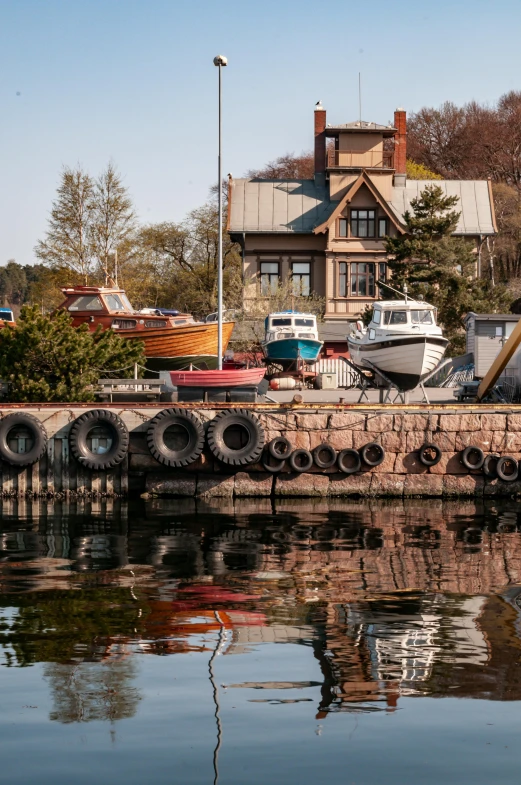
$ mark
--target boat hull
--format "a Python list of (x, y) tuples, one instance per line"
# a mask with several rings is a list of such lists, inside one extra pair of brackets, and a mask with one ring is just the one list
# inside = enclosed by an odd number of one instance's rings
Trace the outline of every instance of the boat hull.
[(265, 376), (265, 368), (252, 368), (250, 369), (216, 370), (190, 371), (175, 371), (170, 374), (172, 384), (177, 387), (223, 388), (228, 389), (239, 387), (257, 387)]
[(286, 338), (268, 342), (263, 345), (263, 350), (266, 358), (270, 361), (288, 363), (294, 362), (300, 359), (307, 363), (312, 363), (316, 362), (323, 344), (322, 342), (310, 339), (296, 338)]
[(438, 364), (444, 355), (448, 342), (443, 336), (428, 336), (399, 336), (381, 341), (368, 343), (348, 337), (348, 346), (352, 362), (361, 367), (371, 368), (372, 365), (379, 370), (400, 389), (405, 391), (414, 389)]
[[(218, 327), (217, 323), (200, 324), (142, 330), (130, 331), (121, 330), (118, 334), (129, 340), (140, 341), (144, 342), (145, 355), (148, 360), (154, 358), (164, 360), (171, 358), (175, 358), (183, 361), (187, 358), (217, 357), (218, 345)], [(226, 322), (222, 324), (223, 352), (225, 351), (229, 342), (234, 326), (234, 322)], [(163, 366), (159, 370), (170, 370)], [(189, 361), (182, 365), (189, 365)]]

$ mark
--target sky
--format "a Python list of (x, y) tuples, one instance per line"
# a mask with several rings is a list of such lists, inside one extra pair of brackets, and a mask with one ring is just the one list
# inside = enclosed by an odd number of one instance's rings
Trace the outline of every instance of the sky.
[(28, 0), (0, 0), (0, 183), (0, 265), (13, 258), (21, 264), (35, 263), (34, 246), (43, 237), (62, 168), (79, 164), (95, 177), (112, 160), (123, 177), (141, 222), (178, 221), (207, 199), (210, 186), (217, 180), (217, 71), (212, 62), (216, 53), (228, 56), (229, 64), (223, 72), (223, 172), (239, 177), (284, 153), (311, 149), (313, 142), (313, 108), (319, 99), (327, 110), (327, 121), (334, 124), (358, 119), (358, 76), (361, 72), (363, 119), (388, 124), (398, 105), (413, 113), (423, 106), (437, 106), (447, 100), (460, 104), (473, 100), (492, 104), (504, 92), (521, 89), (520, 0), (374, 0), (370, 3), (350, 0), (261, 0)]

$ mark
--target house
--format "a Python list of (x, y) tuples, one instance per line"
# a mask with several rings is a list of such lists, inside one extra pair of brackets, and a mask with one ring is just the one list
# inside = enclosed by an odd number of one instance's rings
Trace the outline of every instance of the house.
[(442, 187), (446, 194), (459, 196), (458, 210), (461, 214), (455, 234), (469, 239), (475, 245), (478, 256), (486, 238), (496, 232), (491, 189), (489, 181), (429, 181), (407, 180), (406, 173), (407, 138), (406, 113), (403, 109), (396, 109), (393, 126), (360, 121), (336, 125), (327, 124), (325, 110), (319, 102), (314, 110), (315, 174), (313, 180), (230, 179), (228, 230), (232, 238), (241, 245), (243, 254), (244, 309), (261, 294), (266, 294), (281, 281), (291, 276), (302, 293), (315, 292), (326, 299), (325, 323), (331, 325), (331, 334), (343, 339), (349, 322), (355, 320), (362, 310), (381, 296), (379, 282), (387, 281), (388, 275), (384, 238), (405, 232), (403, 216), (411, 201), (428, 185), (433, 183)]

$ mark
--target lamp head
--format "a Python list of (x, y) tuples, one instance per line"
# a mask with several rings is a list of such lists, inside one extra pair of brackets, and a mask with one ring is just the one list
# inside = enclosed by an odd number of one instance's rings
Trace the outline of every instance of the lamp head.
[(213, 60), (214, 65), (217, 66), (227, 66), (228, 61), (226, 57), (222, 55), (217, 55)]

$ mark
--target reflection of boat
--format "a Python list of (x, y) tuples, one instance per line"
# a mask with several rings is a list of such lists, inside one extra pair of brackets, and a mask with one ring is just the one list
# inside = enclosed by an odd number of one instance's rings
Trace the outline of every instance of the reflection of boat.
[(257, 387), (265, 376), (265, 368), (243, 368), (245, 369), (221, 370), (210, 370), (174, 371), (170, 373), (172, 384), (176, 387), (181, 387), (185, 386), (207, 388), (224, 388), (229, 389), (235, 387)]
[(265, 339), (262, 343), (263, 351), (267, 360), (287, 366), (300, 360), (306, 363), (313, 363), (317, 361), (323, 343), (318, 340), (318, 332), (316, 316), (312, 314), (301, 313), (292, 311), (281, 312), (269, 314), (265, 321)]
[[(165, 313), (160, 310), (146, 309), (145, 313), (136, 311), (131, 305), (123, 289), (106, 287), (77, 286), (61, 290), (67, 298), (60, 307), (67, 310), (73, 318), (74, 327), (86, 322), (92, 332), (100, 325), (105, 329), (111, 328), (130, 340), (144, 341), (147, 367), (153, 370), (169, 370), (185, 368), (192, 363), (200, 366), (204, 363), (208, 367), (217, 367), (217, 323), (196, 322), (191, 315), (172, 311)], [(223, 350), (227, 347), (234, 326), (234, 322), (224, 322), (223, 327)]]
[(441, 328), (436, 325), (436, 309), (428, 303), (405, 299), (378, 302), (374, 303), (372, 319), (367, 328), (363, 327), (362, 321), (357, 322), (356, 332), (347, 336), (349, 350), (352, 362), (357, 366), (380, 370), (387, 378), (401, 390), (410, 390), (418, 386), (422, 379), (436, 367), (444, 355), (448, 342), (443, 336)]

